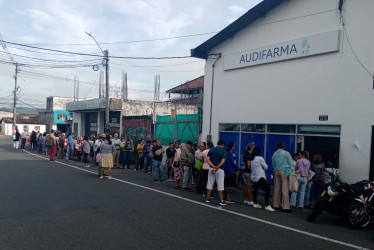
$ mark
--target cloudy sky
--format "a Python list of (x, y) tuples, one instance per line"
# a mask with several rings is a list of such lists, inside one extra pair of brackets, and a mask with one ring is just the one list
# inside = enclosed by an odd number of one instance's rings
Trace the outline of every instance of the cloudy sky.
[[(100, 0), (85, 1), (67, 0), (0, 0), (0, 33), (5, 41), (48, 49), (101, 55), (101, 51), (91, 38), (84, 31), (91, 33), (96, 39), (103, 50), (108, 50), (111, 56), (156, 57), (189, 56), (190, 50), (208, 39), (261, 1), (261, 0), (157, 0), (114, 0), (110, 1)], [(98, 97), (99, 71), (94, 71), (91, 65), (100, 64), (101, 58), (66, 54), (9, 44), (7, 48), (15, 62), (26, 64), (21, 67), (18, 82), (21, 89), (19, 106), (27, 106), (45, 107), (45, 96), (57, 96), (74, 97), (74, 77), (79, 77), (80, 82), (79, 97)], [(119, 86), (122, 79), (122, 70), (128, 73), (129, 99), (153, 100), (154, 76), (160, 74), (161, 90), (160, 98), (166, 98), (165, 91), (181, 83), (203, 75), (204, 61), (196, 58), (156, 60), (110, 59), (110, 86)], [(14, 66), (3, 63), (11, 60), (1, 46), (0, 51), (0, 99), (0, 106), (12, 106), (12, 91), (14, 87)], [(175, 38), (171, 39), (148, 41), (161, 38)], [(61, 68), (74, 66), (73, 68)]]

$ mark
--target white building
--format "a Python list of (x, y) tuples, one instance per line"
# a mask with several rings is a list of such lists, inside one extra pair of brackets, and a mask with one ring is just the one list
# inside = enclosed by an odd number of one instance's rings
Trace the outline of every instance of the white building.
[[(27, 133), (31, 133), (33, 131), (38, 132), (38, 131), (42, 133), (46, 132), (46, 125), (40, 123), (37, 115), (18, 115), (16, 120), (17, 124), (16, 125), (19, 130), (19, 132), (26, 131)], [(5, 117), (0, 120), (1, 126), (1, 133), (5, 135), (12, 135), (13, 133), (13, 118), (11, 117)]]
[(236, 142), (236, 152), (242, 155), (246, 144), (253, 141), (261, 147), (268, 164), (279, 140), (284, 140), (290, 153), (308, 149), (312, 155), (319, 152), (323, 154), (325, 162), (330, 161), (339, 166), (342, 179), (351, 182), (374, 177), (374, 146), (372, 137), (374, 129), (374, 82), (373, 78), (374, 66), (374, 34), (372, 25), (374, 21), (374, 1), (370, 0), (342, 1), (336, 0), (264, 0), (213, 37), (191, 51), (192, 56), (206, 59), (204, 90), (203, 138), (210, 134), (215, 144), (219, 138)]

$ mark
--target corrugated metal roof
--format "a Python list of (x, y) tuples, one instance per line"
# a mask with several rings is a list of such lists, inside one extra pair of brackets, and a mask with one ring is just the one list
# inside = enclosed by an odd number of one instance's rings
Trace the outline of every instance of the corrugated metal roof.
[(237, 33), (258, 19), (264, 16), (268, 12), (286, 0), (265, 0), (258, 4), (225, 28), (211, 38), (200, 45), (194, 49), (191, 49), (191, 56), (199, 58), (206, 59), (210, 50), (221, 43), (232, 37)]
[(193, 80), (187, 82), (178, 86), (173, 88), (166, 91), (168, 93), (180, 93), (183, 91), (187, 91), (193, 89), (199, 89), (204, 88), (204, 76), (201, 76)]

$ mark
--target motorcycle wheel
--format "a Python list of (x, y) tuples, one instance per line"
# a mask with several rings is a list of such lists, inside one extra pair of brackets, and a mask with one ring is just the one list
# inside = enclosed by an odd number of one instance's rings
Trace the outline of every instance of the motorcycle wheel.
[(312, 222), (327, 208), (328, 204), (328, 200), (324, 199), (318, 201), (315, 205), (311, 213), (310, 214), (307, 219), (308, 221)]
[(363, 204), (358, 202), (352, 202), (347, 209), (347, 219), (350, 224), (354, 227), (357, 228), (362, 229), (370, 225), (372, 218), (370, 210)]

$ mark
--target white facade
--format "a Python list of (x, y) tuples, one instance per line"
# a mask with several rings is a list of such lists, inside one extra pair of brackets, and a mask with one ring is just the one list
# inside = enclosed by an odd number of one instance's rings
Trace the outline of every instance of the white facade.
[[(346, 34), (358, 58), (372, 75), (374, 71), (374, 34), (372, 25), (374, 21), (374, 0), (345, 1), (343, 6), (346, 33), (338, 17), (337, 0), (295, 0), (284, 2), (250, 25), (215, 47), (209, 53), (221, 53), (222, 57), (215, 63), (213, 96), (211, 96), (213, 64), (217, 57), (209, 55), (205, 67), (203, 128), (202, 139), (209, 135), (211, 97), (213, 97), (211, 132), (214, 144), (219, 136), (219, 124), (228, 123), (263, 124), (283, 124), (336, 125), (341, 127), (340, 138), (339, 160), (342, 179), (352, 182), (369, 178), (372, 129), (374, 125), (374, 99), (373, 78), (357, 61), (347, 40)], [(340, 47), (338, 52), (334, 52), (229, 70), (224, 70), (224, 60), (228, 55), (337, 30), (340, 30)], [(328, 121), (319, 121), (319, 115), (328, 115)], [(302, 17), (293, 20), (279, 21), (295, 17)]]
[[(21, 132), (25, 130), (27, 133), (31, 133), (33, 130), (37, 132), (38, 131), (40, 131), (42, 133), (46, 132), (46, 125), (44, 124), (17, 124), (17, 126), (19, 130), (19, 132)], [(13, 124), (9, 123), (4, 123), (3, 121), (1, 125), (2, 131), (2, 133), (6, 135), (12, 135), (12, 128)]]

